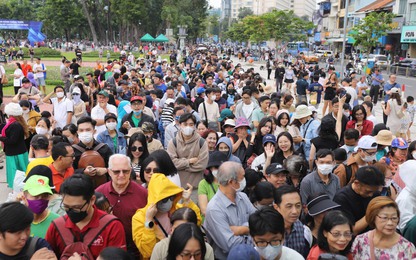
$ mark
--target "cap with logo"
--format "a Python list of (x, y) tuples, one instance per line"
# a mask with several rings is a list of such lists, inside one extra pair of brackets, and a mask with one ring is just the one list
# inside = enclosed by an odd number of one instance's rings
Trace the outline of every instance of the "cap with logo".
[(53, 194), (50, 186), (49, 185), (49, 180), (47, 177), (38, 175), (32, 175), (31, 177), (27, 179), (24, 186), (23, 191), (27, 191), (30, 195), (35, 196), (46, 193), (49, 194)]
[(276, 136), (272, 134), (268, 134), (264, 136), (262, 141), (263, 145), (263, 146), (267, 143), (277, 144), (276, 143)]
[(269, 175), (273, 174), (284, 173), (288, 174), (290, 172), (280, 164), (278, 163), (273, 163), (269, 165), (266, 170), (266, 174)]

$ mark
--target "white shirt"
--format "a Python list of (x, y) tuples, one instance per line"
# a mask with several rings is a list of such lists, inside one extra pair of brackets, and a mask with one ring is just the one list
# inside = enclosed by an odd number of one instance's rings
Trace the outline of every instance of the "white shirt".
[[(218, 104), (215, 102), (214, 102), (211, 104), (209, 104), (209, 103), (205, 101), (199, 105), (198, 112), (200, 116), (201, 119), (206, 120), (209, 122), (217, 122), (220, 116)], [(207, 118), (208, 116), (208, 121), (205, 116), (204, 103), (205, 103)]]
[(242, 111), (245, 116), (247, 119), (251, 117), (252, 114), (254, 109), (254, 105), (252, 101), (249, 105), (246, 105), (244, 102), (242, 106)]
[(351, 95), (351, 98), (349, 104), (352, 109), (354, 107), (354, 103), (358, 98), (357, 93), (355, 89), (351, 87), (343, 87), (346, 91), (347, 93)]
[(60, 101), (59, 102), (57, 97), (55, 97), (50, 99), (51, 102), (53, 106), (53, 112), (56, 122), (56, 127), (60, 127), (62, 128), (67, 124), (67, 120), (68, 112), (72, 112), (72, 114), (74, 110), (73, 106), (73, 102), (69, 99), (65, 97)]
[(21, 77), (17, 78), (14, 77), (13, 84), (15, 86), (21, 86), (21, 80), (23, 79), (24, 75), (21, 69), (17, 69), (14, 71), (14, 75), (21, 75), (19, 76)]
[(282, 256), (281, 254), (280, 260), (304, 260), (304, 258), (301, 254), (294, 250), (285, 246), (282, 246)]
[(366, 119), (372, 122), (373, 122), (373, 126), (376, 126), (374, 125), (378, 124), (378, 122), (376, 118), (372, 113), (369, 117), (368, 115)]
[[(95, 120), (100, 119), (104, 120), (106, 113), (99, 105), (98, 103), (92, 110), (91, 113), (91, 118)], [(94, 138), (97, 138), (98, 134), (105, 131), (106, 129), (106, 127), (104, 123), (103, 125), (97, 126), (95, 127), (96, 131)], [(114, 105), (108, 104), (107, 103), (107, 107), (106, 107), (109, 112), (110, 113), (114, 113), (116, 116), (117, 114), (117, 109)]]
[[(46, 66), (44, 64), (42, 67), (42, 63), (38, 64), (36, 62), (33, 66), (33, 71), (37, 73), (35, 73), (36, 78), (43, 78), (44, 76), (44, 72), (37, 72), (38, 68), (40, 70), (46, 70)], [(44, 69), (43, 67), (44, 65)]]

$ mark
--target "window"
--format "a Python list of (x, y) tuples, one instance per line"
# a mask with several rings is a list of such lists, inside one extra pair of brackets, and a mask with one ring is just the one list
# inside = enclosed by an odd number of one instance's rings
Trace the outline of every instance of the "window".
[(414, 23), (416, 23), (416, 3), (412, 3), (414, 4), (410, 4), (410, 9), (409, 22)]
[(340, 3), (340, 9), (345, 9), (346, 1), (347, 0), (341, 0)]
[(400, 0), (399, 5), (398, 15), (399, 14), (405, 14), (406, 12), (406, 10), (407, 0)]
[(344, 28), (344, 17), (340, 17), (339, 19), (338, 17), (338, 28)]

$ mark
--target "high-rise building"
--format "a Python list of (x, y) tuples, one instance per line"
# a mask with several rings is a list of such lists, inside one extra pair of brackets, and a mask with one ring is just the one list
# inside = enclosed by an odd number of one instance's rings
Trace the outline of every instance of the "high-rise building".
[(308, 20), (311, 20), (312, 18), (313, 13), (316, 9), (316, 0), (290, 0), (291, 2), (290, 6), (290, 10), (293, 10), (296, 15), (300, 17), (308, 17)]
[(253, 13), (256, 15), (260, 15), (271, 11), (276, 9), (277, 10), (291, 10), (290, 6), (291, 4), (291, 0), (253, 0)]
[(222, 0), (221, 3), (221, 10), (222, 10), (220, 18), (223, 21), (227, 21), (229, 25), (231, 21), (231, 5), (232, 0)]

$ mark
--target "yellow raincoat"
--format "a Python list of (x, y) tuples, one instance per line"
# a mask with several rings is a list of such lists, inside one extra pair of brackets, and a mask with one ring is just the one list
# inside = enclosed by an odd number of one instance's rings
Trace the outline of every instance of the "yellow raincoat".
[(148, 200), (147, 204), (144, 208), (137, 210), (132, 219), (132, 232), (133, 240), (144, 259), (150, 259), (155, 244), (166, 237), (160, 228), (155, 222), (153, 228), (145, 228), (145, 219), (147, 208), (153, 203), (155, 204), (161, 200), (171, 196), (176, 195), (176, 197), (173, 202), (171, 210), (169, 212), (169, 217), (176, 209), (184, 207), (188, 207), (195, 211), (198, 218), (198, 225), (201, 225), (201, 217), (200, 210), (196, 204), (190, 200), (187, 205), (177, 203), (182, 197), (182, 189), (172, 182), (163, 174), (153, 174), (151, 177), (148, 188)]

